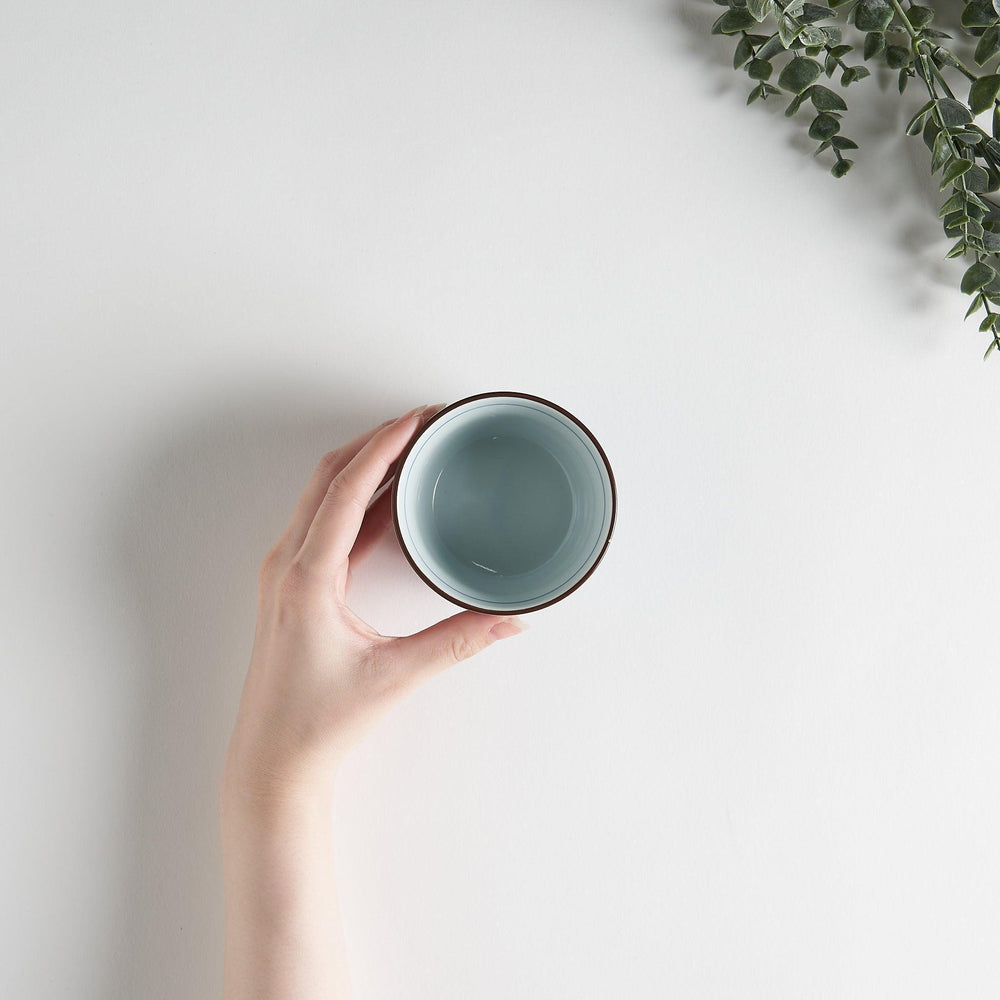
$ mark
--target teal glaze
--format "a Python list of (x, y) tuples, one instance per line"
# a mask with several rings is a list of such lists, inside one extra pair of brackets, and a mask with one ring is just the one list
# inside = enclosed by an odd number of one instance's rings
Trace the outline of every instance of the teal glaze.
[(572, 521), (573, 499), (570, 481), (555, 455), (524, 437), (509, 435), (487, 435), (470, 442), (449, 458), (436, 479), (432, 493), (433, 525), (448, 553), (440, 556), (458, 576), (467, 576), (476, 570), (504, 577), (516, 576), (540, 568), (554, 556), (568, 535)]
[(458, 602), (486, 610), (511, 613), (548, 603), (571, 590), (601, 556), (615, 518), (611, 475), (595, 443), (574, 420), (544, 403), (517, 397), (500, 396), (473, 400), (445, 413), (420, 434), (398, 471), (394, 502), (400, 544), (430, 582)]

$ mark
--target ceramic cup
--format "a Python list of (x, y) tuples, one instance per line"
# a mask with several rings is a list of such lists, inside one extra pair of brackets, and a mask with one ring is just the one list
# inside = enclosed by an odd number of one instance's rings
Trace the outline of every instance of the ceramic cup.
[(404, 555), (420, 577), (443, 597), (464, 608), (495, 614), (521, 614), (547, 607), (574, 592), (592, 573), (607, 549), (615, 522), (617, 497), (614, 477), (605, 452), (589, 429), (563, 407), (540, 397), (518, 392), (488, 392), (467, 397), (442, 408), (427, 421), (400, 456), (392, 485), (391, 503), (395, 532)]

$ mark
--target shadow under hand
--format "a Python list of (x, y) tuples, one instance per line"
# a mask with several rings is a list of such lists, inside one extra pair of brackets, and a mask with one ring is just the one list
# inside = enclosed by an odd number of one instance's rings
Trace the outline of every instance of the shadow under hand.
[(334, 393), (329, 385), (270, 385), (208, 399), (202, 409), (156, 440), (147, 441), (135, 467), (130, 488), (109, 528), (124, 609), (136, 624), (136, 689), (142, 692), (129, 795), (132, 820), (116, 911), (118, 926), (103, 996), (124, 998), (205, 997), (222, 995), (223, 899), (218, 824), (218, 794), (223, 758), (252, 646), (258, 563), (283, 529), (302, 488), (321, 454), (394, 413), (391, 399), (379, 402), (374, 395)]

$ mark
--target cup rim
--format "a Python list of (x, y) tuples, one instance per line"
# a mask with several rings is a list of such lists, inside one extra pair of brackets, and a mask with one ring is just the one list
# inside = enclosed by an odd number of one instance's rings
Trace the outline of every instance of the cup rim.
[(602, 560), (613, 535), (617, 516), (617, 490), (615, 477), (609, 460), (601, 444), (587, 426), (577, 417), (565, 408), (550, 400), (533, 394), (517, 391), (489, 391), (466, 396), (447, 405), (427, 419), (400, 454), (392, 481), (390, 502), (394, 532), (401, 551), (412, 568), (427, 586), (453, 604), (475, 612), (500, 616), (505, 613), (465, 602), (444, 591), (421, 570), (404, 541), (399, 523), (398, 508), (398, 489), (399, 475), (411, 450), (437, 420), (456, 408), (480, 399), (500, 397), (513, 397), (531, 400), (552, 408), (568, 418), (585, 433), (598, 452), (608, 474), (611, 487), (611, 519), (608, 533), (595, 560), (582, 577), (566, 590), (552, 599), (512, 612), (515, 616), (531, 613), (559, 602), (577, 590), (592, 574)]

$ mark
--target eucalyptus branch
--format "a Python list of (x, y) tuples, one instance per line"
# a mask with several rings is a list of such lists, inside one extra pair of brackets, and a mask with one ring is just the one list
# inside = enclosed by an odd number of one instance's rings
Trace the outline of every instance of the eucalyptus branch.
[[(986, 196), (1000, 189), (1000, 67), (978, 74), (943, 43), (952, 36), (932, 25), (937, 13), (932, 3), (918, 4), (893, 0), (828, 0), (824, 3), (801, 0), (713, 0), (726, 9), (712, 26), (713, 33), (739, 36), (732, 64), (755, 82), (746, 103), (784, 93), (792, 95), (784, 114), (792, 118), (808, 100), (816, 113), (809, 127), (809, 136), (818, 142), (817, 154), (831, 149), (835, 158), (830, 173), (842, 178), (854, 163), (842, 154), (859, 146), (841, 133), (841, 121), (848, 108), (842, 96), (817, 82), (824, 72), (829, 79), (839, 70), (842, 88), (871, 75), (866, 65), (848, 65), (844, 59), (856, 47), (843, 33), (863, 35), (863, 60), (876, 60), (898, 74), (898, 90), (902, 96), (910, 79), (919, 78), (929, 98), (905, 127), (907, 135), (921, 135), (931, 154), (931, 174), (941, 173), (940, 190), (947, 194), (939, 213), (946, 236), (955, 240), (945, 257), (972, 259), (961, 278), (961, 290), (973, 298), (966, 317), (981, 310), (980, 331), (992, 335), (985, 356), (1000, 348), (1000, 299), (1000, 206)], [(1000, 0), (965, 0), (960, 29), (978, 40), (974, 56), (977, 66), (985, 67), (1000, 54)], [(960, 100), (946, 74), (949, 69), (968, 85), (968, 100)], [(977, 124), (976, 115), (992, 111), (991, 132)], [(776, 59), (783, 59), (776, 81), (771, 83)]]

